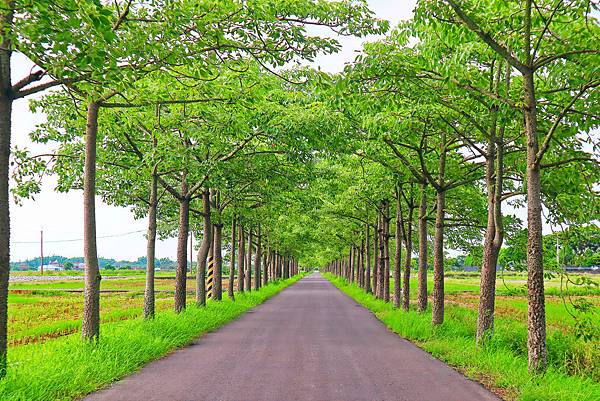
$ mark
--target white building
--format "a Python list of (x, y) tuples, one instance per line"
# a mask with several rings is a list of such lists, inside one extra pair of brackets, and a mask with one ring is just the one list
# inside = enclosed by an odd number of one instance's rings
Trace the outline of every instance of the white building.
[(53, 261), (48, 264), (43, 265), (41, 268), (38, 268), (38, 271), (41, 271), (43, 269), (44, 272), (49, 271), (60, 271), (64, 270), (64, 267), (58, 263), (58, 261), (54, 260), (56, 261)]

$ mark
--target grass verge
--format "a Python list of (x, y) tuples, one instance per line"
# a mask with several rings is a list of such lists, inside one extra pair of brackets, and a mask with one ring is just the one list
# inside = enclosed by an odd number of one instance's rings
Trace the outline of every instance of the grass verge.
[(75, 334), (37, 344), (33, 344), (10, 348), (8, 374), (0, 383), (0, 400), (70, 400), (83, 396), (135, 371), (148, 362), (163, 356), (175, 349), (189, 344), (199, 336), (216, 329), (273, 296), (302, 277), (297, 276), (287, 280), (271, 283), (257, 291), (236, 295), (236, 302), (226, 299), (220, 302), (209, 302), (205, 308), (190, 306), (178, 315), (170, 311), (159, 313), (153, 321), (145, 321), (140, 318), (119, 322), (102, 324), (99, 343), (85, 343), (81, 341), (79, 335)]
[(450, 305), (446, 306), (445, 322), (440, 326), (432, 328), (430, 313), (419, 314), (415, 311), (406, 312), (396, 309), (392, 305), (367, 294), (360, 287), (325, 272), (324, 276), (338, 288), (359, 303), (370, 310), (390, 329), (401, 336), (411, 341), (437, 358), (458, 369), (466, 375), (479, 381), (506, 400), (537, 401), (571, 401), (600, 400), (600, 383), (593, 379), (598, 372), (592, 372), (585, 375), (568, 375), (560, 367), (560, 356), (554, 355), (556, 349), (565, 346), (564, 339), (549, 335), (548, 342), (550, 366), (545, 375), (533, 376), (528, 373), (526, 350), (526, 330), (508, 319), (497, 319), (494, 338), (483, 348), (476, 347), (474, 340), (476, 319), (476, 312), (469, 309)]

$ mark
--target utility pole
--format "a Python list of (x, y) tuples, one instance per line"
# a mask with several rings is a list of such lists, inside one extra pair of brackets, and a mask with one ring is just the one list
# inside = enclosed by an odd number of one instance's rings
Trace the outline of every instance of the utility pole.
[(44, 265), (43, 246), (43, 229), (41, 229), (40, 234), (40, 271), (42, 276), (44, 273), (43, 267)]

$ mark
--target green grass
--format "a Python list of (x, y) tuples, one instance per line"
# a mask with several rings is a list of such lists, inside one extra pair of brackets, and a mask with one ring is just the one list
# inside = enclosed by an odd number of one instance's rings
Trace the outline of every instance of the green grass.
[(102, 324), (99, 343), (85, 343), (81, 341), (78, 333), (39, 343), (25, 345), (11, 348), (9, 354), (9, 367), (7, 377), (0, 382), (0, 400), (68, 400), (77, 398), (96, 390), (137, 370), (146, 363), (162, 356), (175, 349), (189, 344), (200, 335), (216, 329), (276, 294), (300, 278), (297, 276), (288, 280), (271, 283), (260, 290), (242, 294), (236, 294), (236, 302), (226, 299), (220, 302), (209, 302), (205, 308), (190, 306), (182, 313), (178, 315), (170, 311), (159, 312), (154, 320), (148, 321), (138, 318)]
[[(8, 334), (9, 346), (18, 346), (29, 343), (42, 341), (73, 333), (78, 329), (81, 323), (81, 317), (84, 280), (71, 280), (69, 281), (44, 281), (32, 283), (11, 283), (9, 287), (9, 319)], [(100, 302), (102, 323), (135, 318), (141, 316), (143, 307), (143, 296), (146, 280), (142, 277), (107, 280), (103, 280), (101, 290), (117, 290), (126, 292), (102, 292)], [(174, 279), (157, 279), (155, 284), (156, 294), (156, 306), (157, 312), (167, 310), (173, 306)], [(193, 292), (195, 288), (195, 280), (189, 279), (187, 283), (188, 292)], [(228, 280), (223, 279), (225, 287)], [(75, 290), (81, 292), (68, 292)]]
[(431, 327), (431, 312), (420, 314), (412, 310), (408, 312), (394, 309), (392, 305), (367, 294), (358, 287), (330, 274), (324, 274), (330, 281), (345, 293), (370, 310), (388, 327), (401, 336), (412, 341), (435, 357), (457, 368), (467, 375), (480, 381), (500, 394), (506, 399), (516, 399), (524, 401), (569, 401), (600, 400), (600, 344), (597, 338), (591, 342), (576, 339), (573, 334), (559, 330), (548, 329), (548, 350), (549, 370), (542, 376), (533, 376), (528, 373), (527, 366), (526, 340), (527, 336), (526, 323), (508, 316), (498, 317), (495, 323), (495, 336), (484, 348), (477, 348), (474, 341), (477, 314), (475, 309), (455, 305), (447, 303), (444, 324), (435, 328)]

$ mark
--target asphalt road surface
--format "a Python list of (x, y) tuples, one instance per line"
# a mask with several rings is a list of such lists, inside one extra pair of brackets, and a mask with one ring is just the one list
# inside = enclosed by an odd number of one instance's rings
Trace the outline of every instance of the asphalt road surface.
[(330, 400), (349, 401), (353, 400), (480, 401), (499, 399), (477, 383), (472, 381), (390, 331), (369, 312), (337, 289), (318, 273), (313, 273), (238, 319), (216, 331), (203, 336), (192, 345), (145, 366), (141, 371), (114, 384), (110, 388), (90, 395), (86, 400), (134, 401), (215, 400), (249, 401)]

